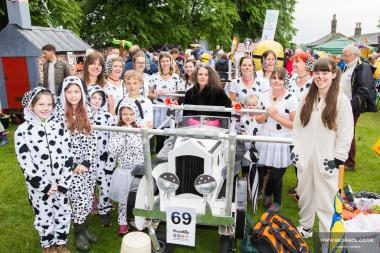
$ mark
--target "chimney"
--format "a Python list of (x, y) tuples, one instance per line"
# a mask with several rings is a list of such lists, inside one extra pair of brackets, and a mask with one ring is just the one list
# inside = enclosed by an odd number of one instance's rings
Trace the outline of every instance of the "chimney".
[(331, 22), (331, 34), (337, 33), (336, 32), (337, 24), (336, 15), (335, 13), (333, 16), (333, 20)]
[(8, 16), (9, 23), (12, 24), (16, 24), (23, 28), (30, 28), (31, 26), (31, 21), (29, 7), (28, 0), (6, 0)]
[(354, 36), (360, 36), (361, 34), (361, 23), (359, 22), (360, 23), (356, 23), (356, 28), (355, 29)]

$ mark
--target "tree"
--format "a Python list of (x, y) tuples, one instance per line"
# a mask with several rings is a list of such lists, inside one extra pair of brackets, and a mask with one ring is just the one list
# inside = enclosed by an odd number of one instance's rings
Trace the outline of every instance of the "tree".
[(254, 40), (260, 40), (261, 38), (267, 8), (269, 9), (279, 10), (279, 14), (276, 32), (275, 36), (275, 40), (282, 44), (285, 47), (289, 47), (292, 39), (297, 30), (293, 26), (294, 19), (293, 14), (295, 10), (296, 0), (279, 0), (275, 1), (269, 0), (235, 0), (235, 4), (240, 18), (240, 20), (234, 24), (234, 31), (238, 33), (241, 38), (248, 37)]
[(161, 0), (131, 0), (127, 1), (117, 0), (112, 1), (102, 0), (87, 0), (84, 9), (84, 18), (81, 24), (82, 36), (91, 44), (96, 47), (100, 47), (111, 43), (113, 38), (129, 40), (144, 47), (156, 44), (180, 44), (186, 47), (196, 39), (206, 39), (213, 45), (217, 43), (229, 43), (233, 25), (239, 18), (235, 6), (231, 0), (173, 0), (169, 1)]
[[(78, 1), (74, 0), (41, 0), (39, 1), (29, 1), (29, 7), (31, 18), (32, 25), (39, 26), (57, 27), (61, 26), (65, 28), (69, 29), (78, 34), (80, 33), (79, 26), (79, 21), (81, 17), (82, 13), (80, 6)], [(6, 6), (6, 1), (1, 1), (0, 6), (0, 29), (5, 26), (8, 22), (8, 16)]]
[(29, 1), (29, 6), (33, 25), (39, 26), (58, 27), (62, 26), (64, 28), (72, 30), (74, 33), (78, 34), (80, 33), (79, 24), (79, 20), (81, 19), (82, 13), (79, 2), (75, 0), (43, 0), (39, 1)]

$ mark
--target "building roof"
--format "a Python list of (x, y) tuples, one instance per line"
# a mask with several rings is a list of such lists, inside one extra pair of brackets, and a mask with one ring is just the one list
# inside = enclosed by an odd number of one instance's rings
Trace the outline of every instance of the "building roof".
[(8, 24), (0, 33), (0, 52), (0, 56), (40, 56), (42, 47), (47, 44), (53, 44), (56, 48), (56, 52), (84, 52), (91, 47), (84, 41), (71, 31), (66, 29), (59, 29), (55, 28), (34, 26), (24, 29), (15, 24)]
[(361, 42), (363, 42), (369, 45), (377, 47), (379, 43), (378, 38), (380, 36), (380, 32), (375, 33), (363, 34), (359, 36), (355, 36), (351, 37), (351, 38)]
[(334, 40), (338, 38), (342, 38), (348, 37), (340, 33), (333, 33), (328, 35), (327, 35), (313, 42), (312, 42), (305, 44), (306, 46), (310, 48), (318, 45), (323, 44), (329, 41)]

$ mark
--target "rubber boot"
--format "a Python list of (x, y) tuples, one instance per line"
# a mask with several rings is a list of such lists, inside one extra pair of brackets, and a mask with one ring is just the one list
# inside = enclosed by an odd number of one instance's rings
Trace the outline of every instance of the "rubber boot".
[(84, 252), (84, 251), (88, 251), (90, 248), (90, 243), (86, 236), (85, 231), (85, 223), (79, 224), (75, 223), (73, 224), (74, 228), (74, 235), (75, 245), (78, 250)]
[(98, 235), (97, 235), (93, 233), (88, 230), (89, 216), (87, 216), (86, 220), (84, 224), (85, 224), (84, 232), (87, 239), (90, 243), (94, 243), (97, 242), (98, 238)]

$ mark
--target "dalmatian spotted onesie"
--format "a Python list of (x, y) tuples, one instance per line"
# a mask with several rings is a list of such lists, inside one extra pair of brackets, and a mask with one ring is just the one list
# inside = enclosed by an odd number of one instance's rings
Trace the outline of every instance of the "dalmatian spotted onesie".
[[(132, 98), (128, 96), (124, 97), (124, 99), (119, 103), (135, 103), (137, 106), (138, 110), (138, 114), (134, 116), (136, 116), (143, 127), (145, 127), (148, 122), (154, 123), (153, 122), (153, 107), (152, 103), (150, 99), (141, 95), (140, 96), (136, 98)], [(117, 110), (117, 112), (120, 107), (120, 105), (118, 105)]]
[[(167, 93), (172, 93), (170, 94), (176, 93), (178, 89), (181, 85), (182, 80), (180, 78), (177, 74), (173, 74), (170, 78), (170, 79), (166, 81), (162, 79), (159, 73), (154, 73), (150, 78), (150, 88), (153, 88), (155, 92), (156, 91), (162, 90), (166, 90)], [(166, 115), (167, 109), (154, 109), (154, 127), (156, 128), (161, 125), (161, 123), (165, 120), (167, 116)], [(159, 96), (152, 102), (155, 104), (164, 104), (164, 101), (167, 96)], [(168, 123), (167, 125), (163, 127), (169, 127)]]
[[(112, 205), (108, 197), (111, 179), (114, 167), (116, 166), (116, 160), (114, 156), (109, 153), (108, 148), (109, 140), (110, 136), (110, 132), (93, 130), (93, 134), (95, 135), (97, 144), (96, 161), (95, 165), (96, 169), (96, 181), (99, 188), (99, 202), (98, 206), (99, 214), (102, 215), (108, 214), (111, 211)], [(114, 125), (114, 117), (109, 113), (100, 108), (91, 115), (90, 120), (92, 125), (106, 125), (110, 126)], [(94, 93), (99, 92), (103, 98), (103, 102), (102, 107), (105, 103), (106, 99), (106, 95), (102, 88), (98, 84), (93, 86), (89, 87), (88, 92), (90, 98)]]
[(245, 104), (245, 101), (248, 96), (253, 95), (257, 96), (258, 97), (264, 92), (269, 90), (271, 88), (266, 86), (263, 81), (260, 81), (260, 80), (256, 78), (253, 83), (252, 87), (248, 88), (244, 85), (242, 80), (243, 79), (239, 78), (232, 81), (231, 84), (229, 92), (236, 94), (236, 102), (241, 104)]
[(296, 74), (295, 73), (289, 81), (289, 86), (288, 91), (294, 95), (297, 98), (298, 102), (301, 102), (304, 97), (306, 96), (309, 89), (313, 81), (313, 77), (312, 77), (301, 87), (298, 86), (296, 82), (298, 78), (298, 75)]
[(323, 110), (326, 105), (324, 99), (320, 99), (315, 105), (310, 117), (309, 123), (303, 128), (300, 119), (300, 113), (302, 106), (298, 109), (295, 117), (293, 130), (294, 134), (293, 140), (294, 148), (291, 155), (293, 163), (298, 169), (298, 183), (297, 192), (299, 196), (300, 218), (300, 224), (306, 228), (312, 228), (314, 223), (315, 212), (319, 219), (319, 232), (329, 232), (334, 211), (333, 205), (335, 196), (338, 190), (338, 171), (336, 161), (346, 161), (353, 136), (353, 123), (352, 108), (349, 100), (345, 95), (340, 94), (337, 99), (337, 115), (336, 120), (337, 130), (333, 131), (324, 126), (321, 120)]
[[(88, 168), (88, 172), (78, 174), (74, 173), (72, 183), (69, 192), (69, 196), (71, 201), (73, 213), (72, 218), (75, 224), (81, 224), (85, 223), (87, 217), (90, 213), (92, 209), (93, 197), (96, 179), (96, 170), (95, 166), (96, 158), (96, 139), (93, 133), (89, 134), (81, 133), (76, 130), (72, 133), (70, 133), (71, 145), (71, 152), (73, 155), (74, 169), (79, 165), (82, 165)], [(84, 90), (82, 82), (79, 78), (73, 76), (64, 80), (61, 93), (60, 100), (61, 105), (55, 113), (66, 124), (64, 116), (65, 98), (64, 90), (70, 83), (74, 83), (79, 86), (82, 92), (83, 104), (87, 99), (87, 97)], [(89, 118), (91, 118), (94, 112), (86, 103), (85, 105)]]
[[(119, 225), (127, 225), (127, 199), (130, 187), (133, 180), (132, 171), (135, 166), (144, 163), (143, 148), (141, 135), (135, 134), (113, 132), (110, 139), (109, 148), (110, 152), (116, 156), (117, 156), (118, 167), (114, 171), (111, 182), (110, 194), (110, 198), (119, 203), (118, 212), (118, 221)], [(135, 115), (139, 114), (136, 104), (133, 100), (124, 100), (120, 105), (118, 116), (122, 107), (126, 107), (130, 108), (134, 111)], [(139, 124), (139, 119), (136, 117), (136, 123)]]
[[(34, 97), (40, 92), (47, 89), (38, 87), (26, 93), (22, 101), (24, 108), (24, 116), (25, 122), (18, 127), (14, 136), (15, 148), (18, 162), (26, 179), (27, 190), (30, 203), (32, 205), (35, 215), (34, 225), (40, 236), (41, 247), (46, 248), (56, 245), (66, 245), (68, 236), (71, 218), (71, 208), (69, 204), (67, 193), (71, 183), (72, 177), (73, 161), (70, 151), (70, 137), (62, 122), (58, 121), (53, 115), (44, 121), (44, 122), (28, 108)], [(47, 193), (54, 184), (58, 187), (58, 191), (49, 196)]]

